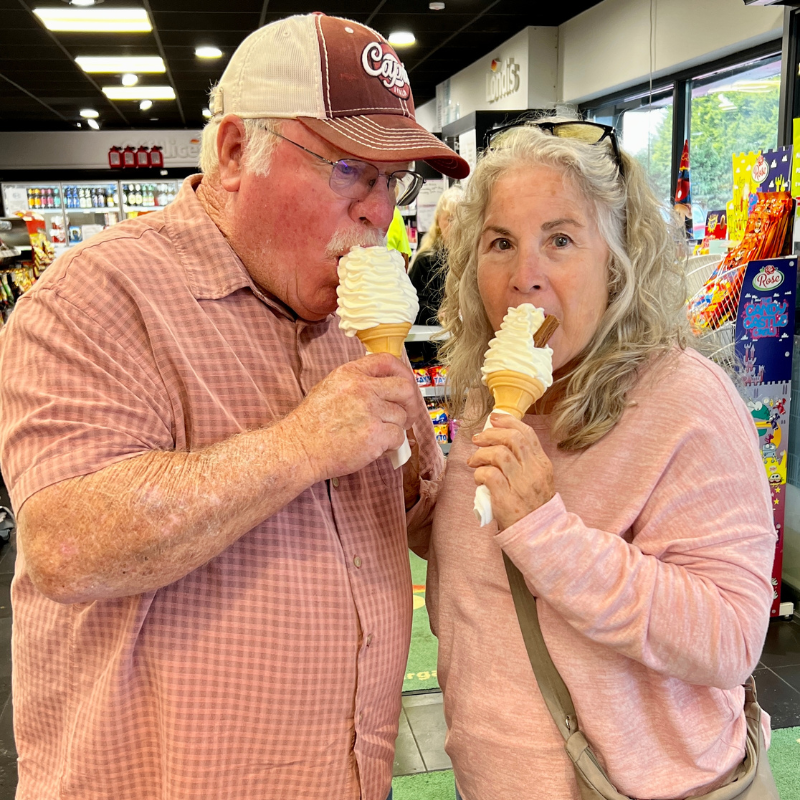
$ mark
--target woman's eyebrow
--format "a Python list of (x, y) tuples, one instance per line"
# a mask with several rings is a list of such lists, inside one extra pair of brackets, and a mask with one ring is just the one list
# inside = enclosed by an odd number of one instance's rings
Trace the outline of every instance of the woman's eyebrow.
[(512, 236), (511, 232), (507, 229), (494, 225), (486, 225), (481, 232), (481, 236), (488, 232), (492, 232), (502, 236)]
[(564, 225), (571, 225), (582, 228), (585, 225), (572, 218), (560, 218), (555, 220), (543, 223), (541, 227), (545, 232)]

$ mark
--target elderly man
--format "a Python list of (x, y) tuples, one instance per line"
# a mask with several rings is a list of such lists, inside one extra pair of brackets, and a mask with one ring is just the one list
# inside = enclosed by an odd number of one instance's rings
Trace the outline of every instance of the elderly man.
[[(466, 164), (416, 124), (406, 72), (382, 36), (354, 22), (310, 14), (289, 18), (256, 31), (236, 51), (213, 96), (214, 117), (203, 136), (203, 176), (191, 176), (168, 209), (113, 227), (62, 257), (20, 303), (0, 339), (2, 467), (18, 514), (20, 554), (14, 585), (13, 679), (21, 800), (72, 798), (83, 800), (276, 800), (290, 798), (386, 800), (389, 786), (411, 615), (407, 544), (428, 512), (443, 464), (411, 372), (392, 356), (369, 356), (335, 324), (337, 259), (353, 245), (381, 243), (396, 203), (418, 191), (420, 181), (408, 162), (423, 159), (454, 177), (466, 174)], [(412, 425), (419, 455), (395, 473), (385, 455)]]

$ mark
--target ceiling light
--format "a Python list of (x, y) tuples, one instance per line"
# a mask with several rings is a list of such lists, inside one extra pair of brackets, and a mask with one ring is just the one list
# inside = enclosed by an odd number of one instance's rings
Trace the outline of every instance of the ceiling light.
[(96, 0), (69, 0), (69, 4), (76, 6), (82, 6), (82, 7), (95, 5)]
[(99, 125), (95, 119), (91, 118), (87, 120), (87, 124), (93, 129), (95, 130), (99, 130)]
[(196, 47), (195, 52), (196, 56), (203, 58), (220, 58), (223, 54), (221, 50), (215, 47), (204, 46), (202, 47)]
[(149, 110), (153, 104), (152, 100), (146, 99), (139, 102), (139, 110), (144, 111)]
[(99, 113), (94, 109), (89, 108), (85, 108), (80, 111), (80, 115), (84, 118), (89, 119), (93, 119), (99, 117)]
[(429, 10), (439, 11), (445, 8), (445, 2), (429, 2)]
[(175, 100), (175, 94), (174, 89), (170, 86), (143, 86), (132, 87), (112, 86), (106, 86), (102, 87), (103, 93), (111, 100), (140, 100), (144, 99), (157, 100)]
[(98, 32), (150, 32), (152, 28), (146, 12), (143, 8), (87, 9), (68, 8), (64, 9), (51, 8), (34, 9), (34, 14), (40, 19), (47, 29), (54, 31)]
[(203, 108), (202, 113), (203, 117), (207, 119), (211, 118), (212, 114), (212, 112), (207, 108)]
[(390, 33), (388, 40), (390, 44), (397, 46), (409, 46), (415, 44), (416, 40), (413, 33), (404, 31)]
[(157, 56), (128, 57), (100, 56), (78, 56), (75, 60), (78, 65), (86, 73), (164, 73), (166, 69), (162, 58)]
[(138, 75), (131, 73), (127, 73), (122, 75), (121, 82), (123, 86), (135, 86), (138, 82)]

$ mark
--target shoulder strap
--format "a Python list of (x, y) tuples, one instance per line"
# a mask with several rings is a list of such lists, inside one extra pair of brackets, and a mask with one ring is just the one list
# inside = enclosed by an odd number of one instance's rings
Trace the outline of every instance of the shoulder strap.
[(553, 663), (541, 633), (535, 599), (530, 592), (521, 573), (504, 551), (503, 558), (516, 611), (528, 655), (541, 693), (551, 715), (565, 740), (578, 729), (577, 720), (573, 703), (570, 693)]

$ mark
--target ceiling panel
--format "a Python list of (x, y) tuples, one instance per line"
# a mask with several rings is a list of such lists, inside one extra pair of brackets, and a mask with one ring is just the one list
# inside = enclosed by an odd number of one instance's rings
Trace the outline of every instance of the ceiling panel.
[[(397, 29), (410, 30), (417, 36), (417, 45), (397, 50), (410, 73), (417, 106), (435, 97), (435, 86), (530, 25), (558, 25), (596, 4), (601, 0), (567, 0), (554, 4), (503, 0), (446, 0), (445, 11), (429, 11), (428, 0), (197, 0), (105, 0), (102, 8), (138, 6), (149, 9), (154, 28), (152, 33), (55, 33), (46, 31), (31, 9), (40, 6), (60, 7), (62, 0), (0, 0), (0, 130), (72, 130), (81, 120), (79, 109), (93, 106), (100, 114), (99, 122), (102, 128), (149, 127), (154, 128), (201, 127), (210, 87), (219, 79), (238, 43), (259, 26), (293, 14), (320, 11), (369, 24), (386, 36)], [(73, 61), (79, 55), (162, 55), (169, 69), (166, 74), (140, 76), (140, 85), (172, 83), (178, 101), (156, 102), (149, 111), (139, 111), (137, 100), (111, 102), (100, 92), (103, 85), (119, 85), (121, 75), (85, 75)], [(198, 45), (215, 45), (223, 51), (222, 59), (199, 60), (193, 50)]]

